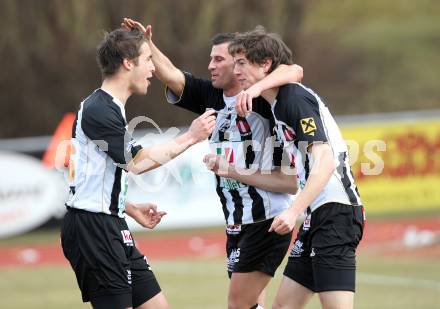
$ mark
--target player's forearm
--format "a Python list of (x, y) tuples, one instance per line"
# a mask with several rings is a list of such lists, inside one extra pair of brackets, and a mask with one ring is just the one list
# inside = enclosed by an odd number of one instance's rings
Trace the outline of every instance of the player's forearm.
[(154, 74), (166, 85), (177, 95), (181, 95), (183, 91), (185, 84), (185, 78), (183, 73), (177, 68), (174, 65), (167, 56), (166, 56), (154, 45), (153, 41), (149, 41), (149, 45), (153, 55), (152, 59), (155, 66), (155, 70)]
[(165, 143), (158, 145), (156, 145), (140, 150), (136, 156), (128, 165), (128, 170), (135, 174), (141, 174), (154, 169), (161, 166), (165, 164), (176, 157), (187, 149), (192, 145), (196, 143), (196, 140), (187, 132), (186, 132), (174, 139)]
[(307, 179), (305, 187), (300, 191), (290, 209), (292, 211), (298, 215), (304, 212), (304, 211), (318, 196), (327, 184), (332, 174), (336, 168), (331, 148), (326, 144), (318, 145), (319, 149), (314, 154), (314, 162), (308, 179)]
[(300, 82), (303, 77), (303, 68), (300, 66), (295, 64), (293, 65), (287, 65), (281, 64), (272, 72), (264, 78), (257, 82), (256, 85), (260, 87), (261, 91), (269, 90), (269, 89), (282, 86), (283, 85), (294, 82)]
[(274, 192), (283, 193), (295, 194), (297, 191), (297, 183), (295, 175), (287, 175), (280, 171), (271, 171), (270, 174), (263, 173), (260, 171), (255, 171), (244, 169), (237, 168), (232, 165), (229, 168), (227, 177), (234, 179), (242, 183), (259, 188), (265, 190)]

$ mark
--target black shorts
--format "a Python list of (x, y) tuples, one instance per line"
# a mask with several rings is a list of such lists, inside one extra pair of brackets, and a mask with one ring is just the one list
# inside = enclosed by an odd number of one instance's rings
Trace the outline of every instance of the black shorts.
[(230, 278), (233, 272), (242, 273), (258, 271), (268, 274), (273, 277), (277, 268), (281, 263), (286, 254), (290, 244), (292, 234), (280, 235), (274, 232), (268, 232), (273, 220), (273, 218), (262, 222), (243, 225), (228, 225), (226, 228), (227, 241), (226, 245), (227, 257), (227, 269)]
[(61, 231), (61, 242), (64, 254), (69, 261), (76, 275), (77, 281), (82, 294), (83, 302), (91, 301), (94, 308), (115, 308), (137, 307), (159, 293), (161, 289), (145, 257), (138, 250), (126, 223), (125, 219), (101, 213), (94, 213), (70, 208), (64, 218)]
[(364, 211), (362, 206), (352, 206), (335, 203), (329, 203), (321, 206), (307, 217), (301, 226), (291, 251), (285, 270), (283, 274), (314, 292), (335, 291), (355, 291), (356, 249), (363, 235), (364, 219)]

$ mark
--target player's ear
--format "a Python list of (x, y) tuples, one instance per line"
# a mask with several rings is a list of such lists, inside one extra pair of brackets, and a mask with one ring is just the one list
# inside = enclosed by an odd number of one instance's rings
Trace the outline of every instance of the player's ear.
[(134, 65), (132, 60), (130, 60), (126, 58), (124, 58), (122, 62), (122, 66), (127, 70), (131, 70)]
[(263, 66), (264, 73), (268, 73), (271, 67), (273, 62), (272, 59), (268, 58), (267, 57), (264, 61)]

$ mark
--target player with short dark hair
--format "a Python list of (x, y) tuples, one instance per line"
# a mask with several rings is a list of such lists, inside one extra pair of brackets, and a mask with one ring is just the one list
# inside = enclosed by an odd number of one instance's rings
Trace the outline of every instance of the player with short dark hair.
[[(157, 76), (167, 87), (167, 98), (169, 102), (201, 115), (208, 108), (217, 111), (216, 126), (210, 138), (210, 145), (215, 153), (204, 158), (207, 162), (217, 154), (230, 163), (230, 173), (224, 176), (215, 164), (209, 166), (216, 174), (216, 190), (221, 202), (226, 223), (227, 245), (226, 243), (228, 273), (231, 278), (228, 297), (228, 308), (233, 309), (238, 308), (249, 309), (263, 306), (264, 300), (260, 295), (272, 277), (287, 252), (291, 238), (290, 234), (282, 235), (267, 232), (274, 217), (282, 212), (289, 205), (291, 197), (288, 193), (294, 194), (296, 190), (295, 181), (287, 181), (295, 176), (283, 175), (279, 170), (280, 160), (279, 153), (273, 153), (272, 141), (270, 128), (271, 114), (269, 105), (257, 99), (252, 103), (252, 97), (258, 97), (261, 90), (281, 85), (291, 81), (299, 81), (302, 77), (302, 69), (297, 66), (281, 66), (270, 76), (254, 87), (255, 93), (245, 98), (247, 104), (253, 104), (253, 112), (245, 117), (240, 117), (235, 110), (236, 97), (243, 90), (233, 74), (233, 60), (228, 51), (229, 44), (235, 37), (236, 33), (221, 33), (214, 36), (208, 69), (211, 73), (211, 80), (201, 79), (180, 70), (150, 41)], [(139, 28), (151, 37), (151, 27), (144, 28), (141, 24), (131, 20), (125, 20), (126, 26)], [(245, 172), (251, 169), (262, 177), (257, 177)]]
[[(352, 174), (348, 159), (348, 150), (337, 125), (325, 104), (315, 92), (299, 83), (292, 83), (263, 92), (262, 95), (271, 105), (275, 121), (274, 130), (280, 143), (291, 152), (292, 162), (297, 169), (300, 191), (290, 207), (273, 220), (270, 230), (282, 234), (291, 232), (299, 215), (304, 212), (306, 216), (300, 228), (284, 272), (284, 277), (272, 308), (302, 308), (314, 292), (319, 293), (321, 303), (324, 308), (352, 308), (355, 288), (355, 252), (363, 233), (364, 215), (361, 199)], [(276, 65), (291, 61), (291, 53), (279, 36), (266, 33), (264, 29), (260, 28), (253, 31), (237, 36), (228, 48), (235, 60), (234, 73), (245, 89), (250, 87), (265, 77)], [(248, 112), (247, 106), (242, 104), (236, 108), (242, 113)]]
[(164, 164), (184, 151), (190, 146), (207, 138), (214, 128), (215, 118), (212, 111), (208, 111), (192, 122), (188, 131), (168, 142), (148, 148), (144, 148), (133, 140), (127, 129), (127, 122), (125, 116), (125, 104), (132, 94), (146, 94), (154, 69), (151, 51), (142, 33), (136, 30), (117, 29), (106, 35), (98, 48), (97, 57), (103, 76), (103, 84), (82, 102), (73, 125), (69, 175), (70, 195), (66, 205), (68, 210), (63, 222), (61, 232), (61, 241), (64, 254), (69, 261), (75, 273), (84, 303), (90, 301), (94, 309), (124, 309), (129, 308), (152, 309), (164, 309), (169, 307), (157, 281), (145, 256), (139, 252), (125, 220), (126, 213), (144, 227), (153, 229), (166, 213), (158, 210), (155, 204), (134, 204), (126, 201), (127, 183), (127, 173), (141, 174)]

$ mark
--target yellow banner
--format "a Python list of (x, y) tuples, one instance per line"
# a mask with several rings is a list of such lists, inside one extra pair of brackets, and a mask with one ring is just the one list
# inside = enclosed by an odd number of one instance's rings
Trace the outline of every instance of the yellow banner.
[(400, 213), (421, 210), (436, 209), (440, 210), (440, 118), (425, 120), (417, 120), (383, 123), (373, 123), (341, 126), (343, 136), (349, 146), (352, 169), (364, 204), (368, 213)]

